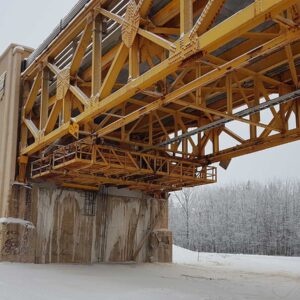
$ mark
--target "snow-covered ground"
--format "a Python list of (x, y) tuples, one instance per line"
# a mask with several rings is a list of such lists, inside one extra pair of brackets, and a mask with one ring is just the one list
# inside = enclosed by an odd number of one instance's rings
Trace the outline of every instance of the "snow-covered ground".
[(300, 300), (300, 258), (265, 257), (240, 255), (200, 254), (174, 246), (174, 264), (105, 264), (88, 266), (76, 265), (33, 265), (0, 263), (0, 300), (56, 300), (103, 299), (107, 300), (114, 299), (128, 299), (132, 300), (139, 299), (158, 299), (185, 299), (210, 300), (255, 299), (260, 300), (269, 299)]
[[(213, 268), (228, 271), (236, 271), (269, 275), (284, 276), (300, 278), (300, 257), (265, 256), (251, 255), (222, 254), (208, 253), (198, 253), (177, 246), (173, 246), (174, 263), (189, 265), (194, 265), (207, 268)], [(300, 293), (299, 295), (299, 300), (300, 300)]]

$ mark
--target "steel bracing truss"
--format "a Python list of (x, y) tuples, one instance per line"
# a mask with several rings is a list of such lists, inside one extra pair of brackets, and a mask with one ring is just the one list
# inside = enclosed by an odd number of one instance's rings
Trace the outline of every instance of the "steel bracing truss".
[[(216, 169), (209, 166), (217, 161), (226, 166), (232, 158), (300, 139), (300, 119), (299, 74), (300, 60), (300, 0), (270, 0), (242, 1), (238, 7), (237, 1), (165, 0), (158, 4), (152, 0), (109, 1), (91, 0), (41, 54), (29, 63), (23, 73), (23, 102), (21, 132), (19, 178), (26, 181), (26, 167), (28, 160), (32, 163), (31, 177), (55, 181), (61, 185), (97, 190), (101, 184), (125, 186), (150, 192), (175, 190), (184, 187), (216, 182)], [(246, 134), (241, 134), (239, 128), (247, 126)], [(229, 138), (232, 142), (222, 146), (223, 140)]]
[(73, 187), (75, 182), (79, 186), (95, 186), (113, 183), (117, 185), (148, 191), (150, 186), (152, 192), (159, 192), (176, 190), (184, 186), (191, 186), (207, 184), (216, 182), (216, 167), (204, 167), (199, 163), (173, 158), (130, 151), (102, 145), (98, 145), (91, 141), (81, 140), (55, 150), (51, 155), (32, 162), (31, 175), (32, 178), (49, 177), (58, 177), (61, 185), (68, 187)]

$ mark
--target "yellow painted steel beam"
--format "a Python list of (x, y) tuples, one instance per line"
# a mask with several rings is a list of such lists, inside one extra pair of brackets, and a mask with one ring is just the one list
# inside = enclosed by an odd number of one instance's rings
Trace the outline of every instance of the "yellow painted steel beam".
[(69, 89), (74, 96), (84, 105), (82, 106), (88, 107), (90, 103), (90, 98), (86, 96), (86, 95), (80, 88), (76, 86), (70, 85)]
[(99, 177), (91, 175), (84, 174), (84, 175), (77, 172), (70, 172), (69, 171), (68, 176), (62, 174), (64, 173), (56, 172), (57, 176), (62, 175), (61, 180), (63, 182), (68, 182), (68, 179), (74, 181), (74, 180), (79, 182), (86, 181), (90, 183), (94, 183), (96, 185), (103, 185), (107, 184), (117, 186), (125, 186), (129, 187), (131, 186), (135, 187), (135, 189), (151, 192), (155, 191), (164, 190), (163, 186), (156, 184), (145, 183), (141, 181), (142, 182), (138, 182), (130, 180), (119, 179), (103, 177)]
[(300, 140), (300, 129), (294, 129), (284, 133), (280, 133), (264, 138), (265, 139), (258, 138), (243, 142), (242, 144), (225, 150), (215, 154), (206, 156), (203, 160), (200, 159), (199, 161), (210, 163), (214, 163), (229, 159), (235, 158), (241, 156), (253, 153), (271, 148), (277, 146), (296, 141)]
[(156, 27), (154, 28), (149, 30), (152, 32), (157, 34), (174, 35), (180, 35), (180, 30), (179, 28), (167, 27)]
[[(101, 63), (102, 70), (107, 68), (111, 62), (112, 62), (115, 57), (116, 53), (118, 52), (119, 46), (120, 45), (117, 45), (110, 51), (104, 55), (100, 58), (98, 59), (102, 62)], [(86, 69), (82, 75), (83, 80), (89, 81), (92, 77), (95, 78), (93, 72), (92, 68), (88, 68), (87, 71)], [(93, 93), (97, 94), (100, 88), (100, 87)], [(102, 82), (102, 77), (101, 80)], [(98, 54), (99, 56), (99, 53)]]
[(283, 11), (297, 2), (297, 0), (259, 0), (261, 1), (256, 1), (252, 4), (241, 10), (235, 14), (231, 17), (225, 20), (200, 36), (198, 40), (198, 44), (200, 49), (207, 52), (211, 52), (220, 47), (226, 44), (231, 40), (235, 39), (235, 38), (265, 22), (267, 20)]
[(200, 35), (206, 32), (212, 25), (222, 8), (225, 3), (225, 0), (209, 0), (199, 18), (193, 28), (191, 32), (191, 35), (195, 34)]
[(121, 25), (123, 25), (124, 21), (124, 18), (116, 14), (102, 8), (100, 8), (99, 11), (102, 15), (112, 20)]
[(136, 78), (140, 75), (140, 58), (139, 43), (138, 45), (139, 41), (137, 38), (133, 43), (133, 44), (129, 50), (129, 81)]
[(35, 125), (33, 121), (25, 118), (23, 121), (24, 123), (27, 127), (33, 136), (35, 140), (37, 140), (39, 136), (39, 131), (37, 127)]
[(93, 24), (92, 41), (93, 48), (92, 49), (92, 84), (91, 91), (92, 97), (96, 97), (96, 96), (99, 91), (101, 87), (102, 81), (102, 68), (103, 64), (102, 57), (102, 41), (103, 21), (101, 16), (99, 15), (95, 15), (97, 16), (94, 16)]
[(41, 95), (40, 114), (40, 122), (39, 127), (40, 131), (42, 131), (46, 124), (48, 118), (49, 100), (49, 71), (47, 68), (44, 68), (43, 72), (42, 70), (42, 82)]
[(87, 21), (87, 23), (76, 49), (76, 50), (73, 56), (70, 68), (70, 74), (71, 76), (75, 76), (80, 66), (85, 53), (86, 49), (90, 42), (92, 34), (93, 24), (92, 20), (90, 15)]
[(87, 185), (72, 183), (62, 183), (61, 186), (66, 188), (75, 189), (91, 191), (97, 191), (95, 192), (99, 191), (99, 189), (100, 187), (91, 186)]
[(296, 87), (299, 87), (299, 82), (297, 72), (295, 65), (294, 57), (292, 51), (291, 45), (289, 44), (285, 46), (285, 49), (288, 60), (289, 67), (290, 69), (291, 75), (293, 82)]
[(100, 99), (105, 99), (103, 98), (109, 97), (114, 86), (118, 76), (129, 55), (129, 51), (125, 44), (122, 42), (117, 53), (116, 54), (115, 58), (109, 70), (101, 87), (99, 94)]
[(226, 85), (227, 103), (227, 112), (228, 114), (232, 114), (233, 108), (232, 85), (232, 73), (228, 73), (226, 77)]
[(58, 75), (61, 71), (58, 67), (48, 62), (47, 65), (47, 66), (53, 74)]
[(166, 39), (163, 38), (150, 31), (145, 30), (140, 28), (138, 31), (138, 34), (152, 42), (165, 49), (169, 51), (175, 51), (176, 47), (174, 44)]
[(143, 18), (146, 18), (147, 17), (150, 10), (152, 6), (153, 2), (153, 0), (140, 0), (139, 5), (140, 12), (140, 16)]
[(51, 132), (52, 132), (54, 128), (57, 121), (59, 115), (62, 110), (63, 105), (63, 101), (64, 100), (60, 99), (56, 101), (52, 108), (48, 119), (44, 129), (44, 134), (47, 135)]
[[(161, 26), (167, 23), (177, 16), (180, 12), (180, 0), (171, 0), (168, 4), (158, 11), (151, 19), (152, 22), (157, 26)], [(203, 1), (193, 0), (194, 4), (196, 3), (200, 4), (201, 7), (205, 6), (205, 5), (207, 1), (205, 0)]]
[(39, 91), (41, 87), (42, 72), (38, 72), (37, 76), (35, 78), (31, 89), (25, 104), (24, 107), (24, 109), (25, 115), (29, 114), (32, 109), (32, 108), (37, 97)]
[(193, 1), (191, 0), (180, 0), (180, 33), (183, 35), (187, 33), (192, 29), (193, 23)]

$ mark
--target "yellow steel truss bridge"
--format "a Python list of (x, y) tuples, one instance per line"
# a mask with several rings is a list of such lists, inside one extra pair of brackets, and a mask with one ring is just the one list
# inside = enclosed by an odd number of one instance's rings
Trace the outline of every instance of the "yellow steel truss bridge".
[[(48, 38), (27, 60), (22, 75), (22, 107), (19, 180), (51, 180), (62, 186), (96, 190), (102, 185), (124, 186), (152, 193), (170, 191), (186, 187), (216, 182), (216, 168), (210, 165), (218, 162), (226, 168), (232, 158), (300, 139), (300, 95), (299, 91), (300, 43), (300, 0), (290, 0), (223, 1), (217, 0), (133, 0), (127, 1), (85, 0), (79, 2)], [(246, 128), (242, 135), (240, 127)], [(31, 163), (31, 173), (27, 167)]]

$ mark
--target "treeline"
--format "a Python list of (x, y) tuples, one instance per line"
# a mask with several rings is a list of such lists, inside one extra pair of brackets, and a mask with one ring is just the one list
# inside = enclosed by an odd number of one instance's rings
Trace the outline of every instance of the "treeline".
[(206, 252), (233, 253), (272, 255), (300, 256), (300, 181), (292, 181), (284, 182), (279, 180), (264, 185), (255, 182), (251, 182), (218, 188), (213, 186), (188, 189), (170, 195), (170, 227), (173, 232), (175, 244), (195, 251)]

